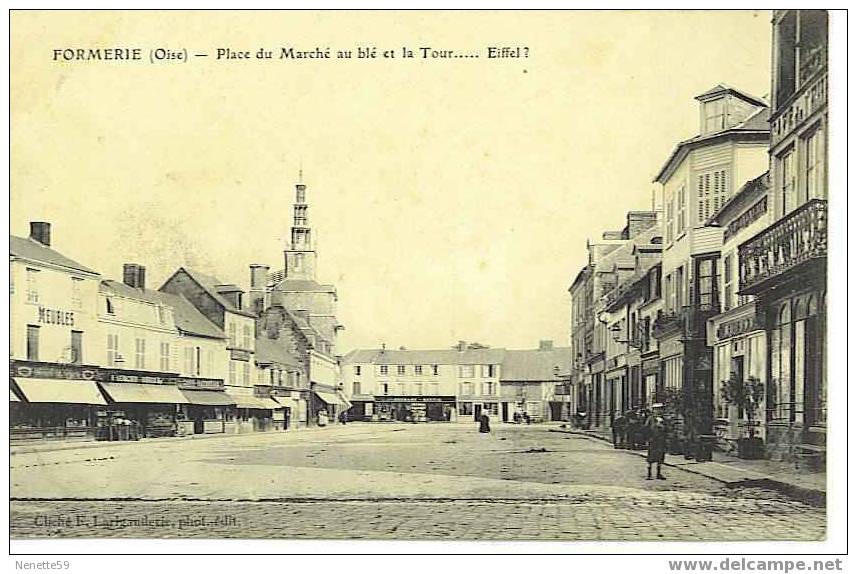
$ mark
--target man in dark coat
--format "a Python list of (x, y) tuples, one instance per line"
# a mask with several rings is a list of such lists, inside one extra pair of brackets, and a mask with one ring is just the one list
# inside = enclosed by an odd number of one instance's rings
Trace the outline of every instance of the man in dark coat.
[(662, 465), (664, 462), (666, 450), (666, 440), (667, 430), (665, 420), (661, 414), (660, 403), (653, 406), (653, 412), (646, 423), (646, 427), (648, 436), (647, 471), (647, 480), (652, 480), (652, 465), (656, 463), (656, 478), (662, 480), (666, 480), (662, 473)]
[(611, 426), (614, 448), (623, 448), (625, 441), (627, 429), (626, 420), (624, 415), (620, 414), (614, 417), (611, 422)]
[(488, 415), (484, 412), (482, 412), (479, 418), (479, 433), (490, 433), (490, 420)]

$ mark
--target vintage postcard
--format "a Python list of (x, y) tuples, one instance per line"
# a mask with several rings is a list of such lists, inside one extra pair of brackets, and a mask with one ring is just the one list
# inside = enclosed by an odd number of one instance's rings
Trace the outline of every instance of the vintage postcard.
[(836, 61), (830, 31), (843, 14), (813, 9), (711, 11), (497, 11), (13, 10), (10, 15), (10, 534), (12, 542), (62, 539), (517, 541), (569, 543), (656, 542), (713, 543), (829, 540), (828, 501), (829, 431), (843, 434), (845, 421), (832, 415), (836, 362), (829, 358), (827, 252), (845, 247), (827, 239), (834, 206), (846, 191), (835, 183), (834, 112), (827, 71)]

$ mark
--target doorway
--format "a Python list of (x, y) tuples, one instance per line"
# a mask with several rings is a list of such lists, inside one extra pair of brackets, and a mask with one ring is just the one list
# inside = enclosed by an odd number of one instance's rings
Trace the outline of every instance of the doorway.
[(508, 422), (509, 418), (508, 411), (509, 403), (505, 402), (503, 402), (502, 404), (501, 402), (502, 416), (502, 422)]
[(481, 414), (482, 406), (481, 404), (475, 404), (474, 407), (474, 421), (479, 423)]

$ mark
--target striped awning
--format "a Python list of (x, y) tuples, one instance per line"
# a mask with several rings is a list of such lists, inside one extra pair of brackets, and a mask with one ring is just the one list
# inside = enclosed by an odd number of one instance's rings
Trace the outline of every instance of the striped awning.
[(104, 382), (98, 383), (114, 403), (122, 403), (189, 404), (188, 400), (176, 386), (168, 384), (152, 384)]
[(31, 403), (57, 403), (103, 405), (107, 404), (95, 381), (79, 380), (27, 378), (16, 377), (14, 380), (26, 400)]
[(188, 403), (193, 405), (212, 406), (227, 406), (235, 404), (235, 400), (226, 393), (221, 391), (201, 390), (181, 390), (182, 395), (186, 398)]
[(235, 406), (238, 408), (263, 409), (278, 409), (283, 407), (279, 403), (269, 398), (262, 398), (249, 395), (238, 395), (234, 394), (230, 395), (234, 401)]

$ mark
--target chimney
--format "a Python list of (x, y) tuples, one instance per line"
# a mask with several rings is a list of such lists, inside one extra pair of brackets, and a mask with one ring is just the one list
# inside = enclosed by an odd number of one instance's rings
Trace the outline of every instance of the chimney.
[(270, 267), (262, 264), (250, 264), (250, 282), (249, 305), (251, 310), (257, 314), (261, 314), (264, 310), (265, 304), (265, 292), (267, 284), (267, 278)]
[(264, 291), (267, 285), (267, 278), (270, 267), (263, 264), (250, 264), (250, 291)]
[(553, 341), (551, 340), (540, 340), (539, 345), (539, 350), (542, 351), (551, 351), (553, 348)]
[(50, 247), (51, 243), (51, 224), (48, 222), (30, 222), (30, 238), (40, 243), (45, 246)]
[(131, 287), (142, 289), (145, 289), (145, 267), (139, 264), (127, 263), (123, 265), (123, 283)]
[(467, 342), (462, 340), (460, 340), (457, 345), (457, 349), (458, 351), (462, 351), (466, 350), (467, 346)]
[(656, 211), (629, 211), (627, 214), (627, 231), (628, 239), (632, 239), (644, 231), (652, 227), (658, 223)]

